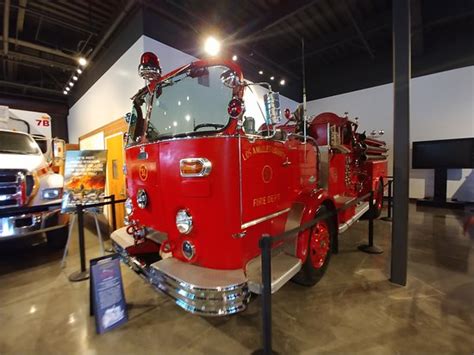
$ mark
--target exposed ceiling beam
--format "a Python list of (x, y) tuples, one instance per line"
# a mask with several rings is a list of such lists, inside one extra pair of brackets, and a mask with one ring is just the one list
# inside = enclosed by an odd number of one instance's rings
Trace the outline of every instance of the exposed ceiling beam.
[(19, 0), (19, 9), (17, 15), (16, 34), (16, 36), (23, 31), (25, 16), (25, 11), (27, 3), (27, 0)]
[(411, 20), (412, 32), (411, 45), (412, 55), (417, 56), (423, 54), (424, 50), (424, 34), (422, 14), (422, 6), (420, 0), (411, 0)]
[[(306, 48), (308, 48), (308, 52), (305, 53), (305, 57), (308, 58), (321, 53), (329, 49), (334, 48), (351, 41), (360, 38), (359, 34), (354, 32), (353, 26), (349, 26), (341, 31), (325, 36), (325, 38), (320, 40), (309, 42), (306, 44)], [(364, 28), (360, 28), (365, 38), (372, 33), (391, 27), (390, 17), (391, 19), (391, 13), (387, 12), (379, 15), (375, 21), (365, 24)], [(301, 54), (286, 62), (286, 64), (299, 61), (301, 60)]]
[(4, 8), (3, 29), (3, 54), (6, 55), (8, 54), (9, 46), (8, 42), (9, 34), (9, 27), (10, 7), (10, 0), (5, 0), (4, 4)]
[(77, 26), (69, 22), (64, 21), (60, 19), (49, 15), (39, 11), (33, 10), (24, 6), (11, 4), (11, 8), (14, 8), (19, 10), (17, 11), (23, 10), (27, 13), (37, 17), (42, 20), (46, 20), (52, 23), (55, 23), (67, 28), (69, 28), (78, 31), (78, 32), (87, 33), (93, 36), (97, 36), (97, 33), (79, 26)]
[(56, 68), (69, 71), (75, 71), (77, 66), (71, 65), (51, 60), (35, 56), (33, 56), (17, 52), (10, 51), (7, 56), (3, 56), (5, 57), (19, 61), (23, 61), (44, 66)]
[[(46, 53), (62, 57), (69, 59), (73, 61), (76, 61), (77, 57), (73, 55), (65, 53), (59, 50), (55, 49), (29, 42), (21, 40), (10, 38), (9, 37), (8, 42), (19, 46), (28, 48), (40, 51)], [(2, 39), (4, 39), (4, 37), (0, 37)]]
[(0, 80), (0, 85), (7, 87), (17, 88), (46, 93), (51, 95), (55, 95), (62, 96), (64, 95), (62, 91), (54, 90), (52, 89), (35, 86), (13, 82), (2, 80)]
[(353, 15), (352, 11), (349, 6), (349, 5), (346, 0), (344, 0), (344, 8), (347, 14), (357, 33), (361, 41), (372, 59), (376, 58), (375, 57), (374, 53), (369, 44), (363, 32), (362, 31)]
[(91, 62), (100, 51), (103, 46), (114, 32), (126, 15), (128, 15), (131, 10), (136, 3), (136, 0), (128, 0), (127, 3), (118, 16), (117, 16), (112, 24), (102, 36), (100, 41), (95, 47), (88, 59)]

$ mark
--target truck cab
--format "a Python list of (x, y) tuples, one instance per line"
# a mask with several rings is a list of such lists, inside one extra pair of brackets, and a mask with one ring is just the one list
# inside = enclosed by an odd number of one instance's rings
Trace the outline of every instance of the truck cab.
[(32, 135), (17, 131), (0, 129), (0, 161), (2, 162), (0, 170), (0, 211), (3, 215), (0, 219), (0, 242), (7, 240), (45, 232), (49, 244), (54, 247), (60, 247), (64, 245), (67, 237), (66, 226), (68, 221), (66, 216), (61, 215), (59, 207), (38, 208), (35, 212), (18, 214), (14, 210), (29, 207), (38, 207), (61, 202), (63, 183), (63, 176), (53, 172), (51, 166)]

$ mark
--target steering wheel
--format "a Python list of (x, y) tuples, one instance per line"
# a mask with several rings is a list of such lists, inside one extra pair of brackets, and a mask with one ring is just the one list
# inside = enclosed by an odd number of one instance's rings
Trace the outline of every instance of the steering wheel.
[(196, 126), (195, 125), (194, 131), (198, 131), (196, 130), (207, 127), (211, 127), (215, 129), (216, 130), (221, 129), (225, 127), (226, 126), (222, 124), (208, 123), (202, 123), (204, 124), (200, 124)]

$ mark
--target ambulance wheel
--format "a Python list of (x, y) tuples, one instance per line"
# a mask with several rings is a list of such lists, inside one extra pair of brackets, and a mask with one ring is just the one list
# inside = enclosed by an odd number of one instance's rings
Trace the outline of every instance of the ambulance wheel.
[[(332, 244), (336, 233), (334, 221), (333, 219), (320, 220), (311, 230), (309, 239), (306, 259), (300, 271), (294, 276), (293, 281), (304, 286), (313, 286), (322, 278), (328, 266), (331, 256)], [(325, 214), (327, 210), (326, 206), (321, 206), (317, 212), (316, 217)]]
[(68, 227), (66, 224), (66, 226), (46, 232), (47, 243), (49, 248), (54, 249), (62, 249), (64, 248), (67, 241), (68, 235)]

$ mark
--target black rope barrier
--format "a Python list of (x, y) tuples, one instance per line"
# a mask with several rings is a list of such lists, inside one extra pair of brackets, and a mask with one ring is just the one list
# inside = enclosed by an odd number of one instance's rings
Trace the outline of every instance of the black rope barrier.
[[(262, 318), (262, 344), (263, 348), (255, 351), (254, 354), (261, 354), (268, 355), (277, 353), (272, 348), (272, 299), (271, 281), (272, 277), (271, 262), (272, 246), (277, 243), (283, 242), (284, 243), (294, 239), (300, 233), (311, 228), (320, 221), (333, 217), (342, 211), (357, 204), (362, 201), (369, 199), (368, 222), (368, 244), (362, 245), (357, 248), (363, 252), (379, 254), (383, 252), (381, 248), (377, 247), (374, 243), (374, 228), (373, 224), (374, 216), (373, 190), (363, 196), (348, 202), (335, 210), (320, 215), (309, 221), (304, 223), (300, 226), (273, 237), (268, 234), (263, 234), (259, 241), (259, 246), (261, 250), (262, 292), (261, 298)], [(337, 243), (338, 235), (334, 241)]]
[[(115, 195), (104, 197), (104, 201), (102, 202), (91, 204), (76, 204), (76, 211), (78, 222), (79, 253), (80, 257), (80, 270), (73, 272), (69, 277), (69, 281), (74, 282), (83, 281), (89, 279), (89, 271), (86, 266), (85, 242), (84, 225), (84, 210), (108, 205), (112, 205), (112, 225), (115, 231), (116, 227), (116, 220), (115, 205), (119, 203), (123, 203), (127, 200), (124, 199), (120, 200), (115, 200)], [(105, 201), (107, 199), (110, 201)]]

